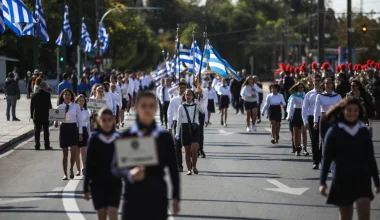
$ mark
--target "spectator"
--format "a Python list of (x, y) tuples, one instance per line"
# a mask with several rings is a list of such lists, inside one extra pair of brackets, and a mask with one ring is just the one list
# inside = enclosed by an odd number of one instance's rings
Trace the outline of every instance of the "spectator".
[(90, 88), (91, 90), (94, 84), (99, 84), (100, 82), (97, 75), (97, 71), (95, 68), (92, 72), (92, 76), (93, 76), (90, 80)]
[(86, 97), (88, 97), (88, 93), (89, 89), (87, 84), (86, 81), (86, 77), (84, 76), (82, 76), (80, 82), (80, 84), (78, 86), (78, 94), (81, 94), (85, 96)]
[(12, 72), (8, 74), (8, 78), (6, 78), (6, 81), (4, 87), (4, 91), (6, 96), (7, 104), (6, 114), (7, 120), (8, 122), (10, 119), (10, 110), (12, 107), (12, 121), (20, 121), (16, 116), (16, 104), (18, 99), (19, 101), (20, 97), (20, 93), (19, 86), (17, 82), (14, 78), (14, 76), (13, 72)]
[(50, 147), (49, 134), (49, 111), (52, 107), (51, 100), (51, 94), (46, 91), (48, 87), (46, 82), (42, 81), (39, 86), (39, 91), (32, 96), (31, 100), (30, 109), (31, 117), (33, 120), (35, 128), (35, 149), (40, 151), (40, 135), (41, 127), (43, 127), (44, 133), (44, 141), (45, 149), (48, 150), (53, 149)]
[(30, 99), (32, 91), (32, 75), (31, 71), (27, 71), (27, 75), (25, 79), (26, 79), (25, 82), (26, 80), (27, 94), (27, 99)]
[(69, 90), (73, 91), (73, 87), (71, 83), (69, 82), (68, 81), (70, 76), (68, 75), (70, 74), (64, 73), (63, 76), (63, 80), (58, 86), (58, 94), (61, 94), (64, 89), (71, 89)]

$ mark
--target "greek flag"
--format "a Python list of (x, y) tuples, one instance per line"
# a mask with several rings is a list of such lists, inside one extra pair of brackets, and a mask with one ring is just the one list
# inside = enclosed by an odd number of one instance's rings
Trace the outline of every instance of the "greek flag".
[(10, 15), (10, 19), (9, 22), (12, 23), (36, 23), (35, 19), (33, 18), (33, 14), (29, 11), (27, 7), (23, 2), (22, 0), (2, 0), (3, 2), (3, 6), (7, 5), (6, 6), (6, 10), (4, 7), (3, 10)]
[(22, 35), (24, 36), (28, 35), (30, 36), (34, 36), (34, 23), (29, 23), (28, 25), (27, 23), (23, 30)]
[(152, 75), (156, 83), (156, 85), (160, 85), (160, 82), (161, 78), (166, 78), (168, 76), (166, 68), (166, 65), (164, 63), (157, 65), (157, 69), (152, 72)]
[[(107, 50), (109, 46), (109, 35), (107, 33), (106, 29), (103, 24), (100, 24), (98, 32), (98, 37), (101, 44), (100, 48), (103, 54), (104, 53), (107, 51)], [(97, 40), (94, 45), (94, 48), (97, 48), (98, 44)]]
[(56, 44), (60, 46), (64, 46), (64, 41), (63, 43), (64, 39), (63, 40), (64, 36), (64, 33), (62, 29), (59, 35), (57, 41), (56, 39)]
[(82, 29), (81, 33), (82, 43), (83, 44), (82, 46), (84, 51), (87, 52), (91, 52), (92, 50), (92, 45), (90, 37), (85, 23), (84, 18), (82, 18)]
[(71, 28), (69, 22), (69, 12), (67, 4), (65, 7), (64, 15), (63, 28), (60, 33), (57, 40), (56, 39), (56, 44), (60, 46), (68, 45), (72, 45), (72, 35)]
[(191, 64), (189, 65), (189, 69), (188, 71), (195, 74), (198, 74), (201, 61), (202, 52), (201, 51), (199, 48), (196, 40), (194, 40), (191, 47), (190, 52)]
[[(44, 42), (45, 43), (47, 43), (49, 41), (49, 37), (47, 27), (46, 22), (44, 18), (44, 14), (42, 6), (42, 1), (40, 0), (36, 0), (36, 7), (35, 14), (37, 21), (37, 30), (38, 34)], [(25, 28), (24, 29), (25, 31)]]
[(191, 66), (192, 61), (190, 55), (190, 48), (189, 48), (185, 45), (184, 44), (180, 44), (179, 58), (181, 63), (185, 63), (188, 68), (190, 64)]
[(5, 30), (5, 26), (3, 12), (2, 5), (2, 1), (0, 1), (0, 33), (3, 33)]
[(5, 25), (9, 27), (12, 31), (16, 33), (17, 36), (22, 36), (22, 28), (20, 24), (12, 22), (12, 18), (13, 8), (11, 8), (8, 6), (13, 4), (9, 4), (9, 0), (3, 0), (2, 2), (2, 6), (3, 20)]

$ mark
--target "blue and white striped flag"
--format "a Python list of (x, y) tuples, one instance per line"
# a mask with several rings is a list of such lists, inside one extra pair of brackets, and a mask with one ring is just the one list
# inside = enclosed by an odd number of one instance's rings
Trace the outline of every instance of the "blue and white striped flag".
[[(107, 33), (106, 29), (103, 24), (100, 24), (98, 32), (98, 37), (101, 44), (100, 48), (103, 54), (104, 53), (107, 51), (107, 50), (109, 46), (109, 35)], [(98, 45), (97, 44), (98, 42), (96, 41), (94, 45), (94, 48), (97, 48)]]
[(29, 23), (28, 25), (27, 23), (23, 30), (22, 35), (24, 36), (28, 35), (29, 36), (34, 36), (35, 32), (34, 34), (34, 23)]
[(69, 10), (67, 4), (65, 7), (64, 18), (63, 29), (65, 33), (67, 38), (65, 43), (67, 43), (67, 45), (72, 45), (73, 41), (72, 43), (72, 33), (69, 21)]
[(196, 40), (194, 40), (191, 47), (190, 54), (191, 61), (192, 61), (189, 67), (189, 72), (196, 74), (198, 74), (201, 61), (202, 52), (201, 51), (199, 48)]
[(84, 19), (83, 17), (82, 20), (82, 29), (81, 33), (82, 43), (83, 50), (86, 52), (91, 52), (92, 50), (92, 45), (89, 33), (88, 32)]
[(3, 33), (5, 30), (5, 26), (3, 12), (2, 6), (2, 4), (3, 6), (2, 1), (0, 1), (0, 33)]
[(64, 39), (64, 32), (62, 29), (55, 43), (60, 46), (64, 46), (64, 41), (63, 43)]
[(21, 37), (22, 35), (22, 28), (20, 24), (18, 23), (13, 23), (11, 17), (11, 9), (9, 6), (9, 5), (8, 1), (3, 1), (2, 9), (4, 21), (5, 25), (9, 27), (12, 31), (16, 33), (17, 36)]
[(190, 48), (189, 48), (185, 45), (184, 44), (180, 44), (180, 50), (179, 55), (181, 66), (183, 62), (184, 63), (185, 63), (188, 68), (190, 64), (191, 66), (192, 61), (190, 57)]
[[(22, 0), (2, 0), (4, 5), (7, 4), (7, 10), (6, 12), (10, 15), (10, 19), (9, 22), (12, 23), (36, 23), (35, 19), (33, 17), (33, 13), (30, 12), (25, 4), (24, 4)], [(4, 7), (3, 10), (5, 10)]]
[(42, 6), (42, 1), (40, 0), (36, 0), (36, 7), (35, 14), (37, 21), (37, 30), (38, 34), (44, 42), (45, 43), (47, 43), (49, 40), (48, 30), (47, 27)]

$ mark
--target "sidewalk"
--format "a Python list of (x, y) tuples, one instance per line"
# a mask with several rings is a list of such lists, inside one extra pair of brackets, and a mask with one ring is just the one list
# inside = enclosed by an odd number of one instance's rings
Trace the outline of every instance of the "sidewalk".
[[(6, 121), (6, 101), (4, 98), (4, 94), (0, 94), (0, 151), (9, 146), (21, 140), (30, 135), (34, 133), (34, 125), (32, 120), (29, 121), (30, 115), (30, 99), (28, 100), (25, 95), (21, 95), (21, 99), (17, 101), (16, 110), (16, 117), (22, 121)], [(51, 99), (53, 107), (57, 106), (56, 105), (56, 99), (57, 99), (56, 95), (52, 95), (52, 99)]]

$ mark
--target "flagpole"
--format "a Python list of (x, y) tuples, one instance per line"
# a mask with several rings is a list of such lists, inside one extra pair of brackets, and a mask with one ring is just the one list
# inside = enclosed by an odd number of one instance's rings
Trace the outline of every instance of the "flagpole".
[(203, 44), (202, 49), (201, 62), (198, 74), (198, 84), (196, 92), (197, 90), (197, 92), (201, 92), (201, 85), (200, 87), (201, 81), (201, 72), (203, 65), (203, 61), (204, 53), (206, 45), (207, 35), (207, 27), (206, 25), (205, 30), (203, 34)]
[[(67, 50), (68, 38), (67, 33), (64, 33), (63, 36), (63, 45), (62, 49), (63, 55), (63, 61), (62, 65), (63, 65), (61, 69), (62, 69), (62, 73), (66, 73), (67, 54)], [(65, 15), (66, 0), (64, 0), (63, 7), (63, 15)], [(63, 19), (65, 19), (64, 17)]]
[[(195, 55), (194, 51), (189, 51), (193, 53), (191, 54), (193, 57), (193, 74), (192, 72), (193, 76), (193, 81), (195, 78), (195, 58), (194, 53)], [(193, 43), (192, 45), (194, 50), (197, 48), (194, 48), (195, 34), (195, 26), (193, 26), (192, 36), (193, 38)]]
[[(81, 23), (81, 24), (79, 27), (79, 33), (80, 33), (78, 38), (79, 38), (77, 49), (77, 69), (77, 77), (79, 78), (82, 74), (83, 69), (82, 48), (83, 43), (81, 35), (82, 31), (82, 22)], [(82, 16), (83, 12), (83, 0), (79, 0), (78, 20), (79, 21), (82, 21)]]
[(37, 21), (36, 25), (35, 23), (34, 26), (34, 30), (33, 47), (34, 54), (33, 57), (33, 65), (34, 69), (37, 69), (38, 67), (38, 62), (39, 62), (38, 58), (39, 54), (38, 47), (38, 34), (37, 30), (38, 26), (38, 21), (36, 17), (36, 10), (37, 6), (35, 1), (34, 8), (34, 17)]
[(166, 65), (165, 52), (163, 48), (162, 53), (163, 57), (163, 61), (166, 67)]
[(179, 82), (181, 78), (180, 67), (180, 36), (179, 38), (180, 32), (180, 28), (178, 23), (177, 25), (177, 49), (176, 53), (177, 51), (178, 67), (178, 80)]

